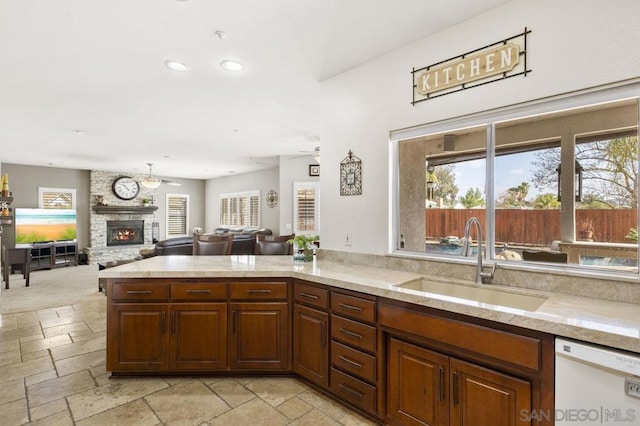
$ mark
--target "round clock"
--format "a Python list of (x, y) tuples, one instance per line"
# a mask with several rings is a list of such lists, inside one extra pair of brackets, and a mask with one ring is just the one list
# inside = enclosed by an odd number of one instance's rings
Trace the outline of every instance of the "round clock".
[(115, 179), (112, 184), (112, 189), (115, 196), (123, 200), (131, 200), (135, 198), (138, 194), (140, 189), (138, 182), (134, 179), (128, 176), (122, 176)]
[(269, 190), (266, 196), (266, 200), (268, 207), (273, 208), (277, 206), (278, 202), (278, 195), (276, 191), (274, 190)]

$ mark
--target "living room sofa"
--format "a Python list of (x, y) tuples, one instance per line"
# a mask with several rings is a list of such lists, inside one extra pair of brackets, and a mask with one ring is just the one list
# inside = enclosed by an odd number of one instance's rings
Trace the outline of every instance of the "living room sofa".
[[(255, 254), (255, 237), (257, 234), (266, 235), (273, 235), (270, 229), (226, 228), (221, 227), (214, 230), (212, 234), (217, 234), (222, 235), (230, 233), (234, 233), (234, 240), (232, 248), (232, 255)], [(171, 255), (192, 255), (193, 249), (193, 237), (177, 237), (159, 241), (155, 246), (152, 252), (150, 251), (140, 254), (144, 257)]]

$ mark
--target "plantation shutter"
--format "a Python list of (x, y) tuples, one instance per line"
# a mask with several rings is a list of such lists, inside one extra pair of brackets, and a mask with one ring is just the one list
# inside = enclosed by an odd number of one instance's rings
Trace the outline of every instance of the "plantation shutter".
[(251, 227), (260, 227), (260, 191), (251, 191), (242, 193), (224, 194), (220, 194), (220, 226), (226, 226)]
[(317, 182), (294, 182), (294, 189), (293, 193), (294, 203), (294, 232), (297, 234), (319, 234), (319, 187)]
[(185, 236), (189, 234), (188, 227), (188, 196), (182, 195), (171, 195), (167, 194), (167, 236)]

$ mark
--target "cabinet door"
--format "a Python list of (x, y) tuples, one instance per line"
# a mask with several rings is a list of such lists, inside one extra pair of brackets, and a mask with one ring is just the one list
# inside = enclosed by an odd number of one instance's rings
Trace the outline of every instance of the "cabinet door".
[(276, 370), (286, 370), (290, 368), (289, 355), (289, 331), (288, 304), (284, 302), (230, 303), (231, 316), (229, 348), (229, 362), (231, 369)]
[(225, 369), (227, 365), (227, 314), (226, 303), (208, 303), (204, 304), (173, 304), (170, 311), (171, 355), (171, 369), (186, 370), (202, 370)]
[(329, 317), (328, 313), (296, 304), (294, 306), (293, 331), (293, 370), (298, 374), (324, 387), (328, 386), (328, 356), (329, 352), (328, 339), (328, 321)]
[(447, 388), (448, 367), (449, 361), (447, 356), (392, 338), (389, 343), (388, 374), (388, 405), (387, 420), (389, 424), (418, 425), (447, 425), (449, 420), (449, 404)]
[(107, 334), (108, 338), (107, 347), (107, 370), (114, 371), (144, 371), (149, 370), (160, 371), (168, 369), (169, 342), (168, 325), (168, 308), (166, 304), (124, 304), (111, 304)]
[(519, 379), (482, 367), (452, 358), (450, 362), (451, 380), (451, 415), (452, 425), (482, 426), (497, 426), (530, 425), (530, 421), (521, 418), (520, 412), (530, 413), (531, 407), (531, 386), (530, 382)]

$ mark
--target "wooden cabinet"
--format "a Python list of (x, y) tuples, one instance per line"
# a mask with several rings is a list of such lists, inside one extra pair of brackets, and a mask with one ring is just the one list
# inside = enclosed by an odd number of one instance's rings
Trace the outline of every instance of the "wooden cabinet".
[(32, 271), (40, 269), (47, 269), (65, 266), (77, 266), (78, 260), (77, 241), (70, 241), (66, 242), (62, 241), (60, 242), (26, 244), (16, 245), (16, 247), (28, 247), (31, 251), (31, 263), (30, 268)]
[(329, 314), (320, 310), (307, 307), (296, 303), (294, 307), (293, 330), (293, 368), (294, 372), (307, 379), (323, 387), (327, 387), (329, 383), (328, 369), (329, 361), (328, 328), (329, 318)]
[(415, 425), (508, 425), (531, 424), (519, 418), (521, 412), (529, 413), (531, 408), (531, 383), (505, 374), (470, 363), (399, 340), (391, 337), (389, 345), (388, 394), (388, 422), (392, 424)]
[(252, 303), (230, 303), (231, 323), (229, 354), (230, 366), (232, 370), (289, 370), (288, 343), (289, 336), (288, 329), (288, 302)]

